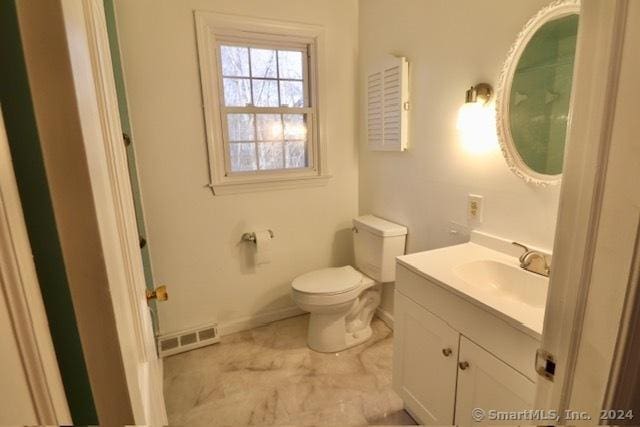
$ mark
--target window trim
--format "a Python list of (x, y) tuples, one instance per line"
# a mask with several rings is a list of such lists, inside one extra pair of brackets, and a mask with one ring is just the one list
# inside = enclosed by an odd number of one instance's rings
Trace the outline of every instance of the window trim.
[[(323, 86), (324, 31), (322, 27), (304, 24), (281, 22), (248, 17), (221, 14), (204, 11), (195, 11), (195, 21), (206, 133), (210, 180), (209, 184), (215, 195), (275, 189), (323, 185), (330, 177), (327, 168), (327, 157), (324, 112)], [(231, 39), (236, 43), (244, 39), (248, 45), (263, 43), (268, 46), (299, 47), (301, 43), (306, 45), (309, 57), (307, 63), (309, 107), (301, 107), (300, 111), (311, 112), (307, 117), (312, 122), (308, 134), (309, 168), (293, 169), (264, 170), (257, 172), (235, 172), (228, 175), (227, 144), (224, 135), (224, 124), (223, 109), (219, 101), (222, 97), (219, 56), (219, 44)], [(267, 107), (259, 107), (261, 112), (268, 112)], [(260, 38), (260, 42), (256, 43), (256, 38)], [(279, 110), (283, 107), (272, 107)], [(224, 107), (228, 110), (234, 107)], [(240, 107), (245, 111), (247, 107)]]

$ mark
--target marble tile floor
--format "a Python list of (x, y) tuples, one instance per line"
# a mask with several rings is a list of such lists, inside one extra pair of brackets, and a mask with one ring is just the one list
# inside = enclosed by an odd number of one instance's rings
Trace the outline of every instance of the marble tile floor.
[(403, 408), (402, 400), (391, 390), (392, 350), (392, 331), (377, 318), (372, 321), (373, 337), (366, 343), (339, 353), (325, 354), (314, 352), (306, 346), (308, 314), (283, 320), (251, 330), (223, 337), (221, 343), (169, 357), (164, 360), (164, 388), (170, 425), (197, 426), (286, 425), (306, 426), (315, 425), (416, 425)]

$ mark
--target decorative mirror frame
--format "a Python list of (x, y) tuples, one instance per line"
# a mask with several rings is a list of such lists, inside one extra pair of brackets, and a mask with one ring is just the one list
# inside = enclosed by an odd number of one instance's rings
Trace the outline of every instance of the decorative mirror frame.
[[(546, 175), (532, 170), (523, 160), (515, 147), (511, 133), (509, 121), (509, 103), (513, 78), (520, 58), (534, 34), (545, 24), (550, 21), (561, 18), (568, 15), (580, 13), (580, 0), (557, 0), (542, 9), (528, 21), (518, 35), (508, 54), (499, 77), (496, 99), (496, 122), (498, 139), (503, 155), (510, 170), (527, 182), (540, 186), (557, 185), (561, 180), (562, 173), (555, 175)], [(568, 108), (572, 109), (572, 99)]]

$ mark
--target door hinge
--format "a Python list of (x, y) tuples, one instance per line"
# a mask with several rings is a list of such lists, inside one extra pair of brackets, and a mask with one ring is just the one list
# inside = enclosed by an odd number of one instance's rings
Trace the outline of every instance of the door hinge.
[(555, 372), (556, 368), (556, 360), (553, 354), (543, 349), (539, 349), (536, 351), (535, 366), (536, 372), (541, 376), (545, 378), (550, 381), (554, 381)]
[(127, 133), (123, 133), (123, 141), (126, 147), (131, 145), (131, 138)]

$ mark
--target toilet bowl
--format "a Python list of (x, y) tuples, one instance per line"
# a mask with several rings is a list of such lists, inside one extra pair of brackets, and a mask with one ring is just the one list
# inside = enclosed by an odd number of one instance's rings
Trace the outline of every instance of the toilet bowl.
[(310, 316), (307, 342), (311, 349), (321, 352), (334, 352), (343, 350), (366, 341), (372, 334), (370, 323), (376, 308), (380, 302), (380, 286), (374, 280), (359, 272), (349, 265), (343, 267), (318, 270), (297, 277), (292, 283), (292, 296), (295, 303), (304, 310), (309, 312)]
[(307, 343), (311, 349), (321, 352), (337, 352), (364, 342), (372, 336), (371, 320), (380, 302), (383, 283), (392, 282), (395, 278), (395, 257), (404, 254), (405, 238), (408, 230), (404, 227), (371, 215), (366, 215), (353, 219), (354, 250), (357, 269), (351, 266), (319, 269), (299, 276), (292, 281), (292, 298), (300, 308), (310, 313)]

